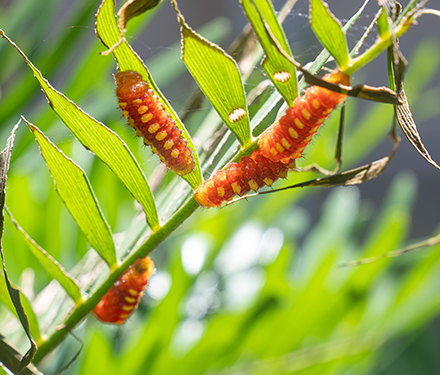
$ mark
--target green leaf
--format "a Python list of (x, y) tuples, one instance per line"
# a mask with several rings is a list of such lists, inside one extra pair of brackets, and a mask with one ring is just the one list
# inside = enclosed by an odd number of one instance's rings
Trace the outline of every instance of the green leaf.
[[(20, 362), (22, 358), (22, 355), (17, 348), (15, 348), (13, 344), (7, 340), (4, 336), (0, 335), (0, 364), (4, 365), (4, 366), (11, 371), (7, 371), (3, 366), (0, 366), (0, 375), (8, 375), (12, 373), (14, 374), (18, 373), (18, 370), (20, 366)], [(43, 375), (33, 364), (29, 364), (29, 365), (21, 370), (20, 375)]]
[(390, 29), (387, 15), (384, 9), (385, 8), (382, 8), (382, 12), (377, 21), (377, 24), (379, 35), (381, 38), (385, 38), (390, 33)]
[(96, 120), (86, 113), (74, 103), (52, 87), (48, 81), (44, 78), (38, 70), (14, 42), (6, 36), (4, 32), (0, 29), (0, 35), (10, 43), (21, 55), (30, 67), (46, 95), (50, 105), (74, 135), (87, 149), (91, 151), (103, 161), (115, 174), (119, 178), (134, 197), (142, 206), (146, 214), (147, 221), (152, 229), (155, 230), (160, 226), (156, 208), (155, 202), (147, 181), (139, 165), (125, 143), (120, 139), (118, 135)]
[[(39, 326), (37, 317), (33, 310), (31, 305), (27, 298), (20, 292), (20, 300), (23, 307), (23, 311), (29, 322), (29, 330), (33, 338), (38, 342), (42, 339)], [(5, 279), (1, 274), (0, 277), (0, 302), (6, 306), (18, 319), (20, 319), (18, 314), (10, 297), (8, 293), (8, 290)], [(18, 290), (17, 286), (11, 283), (14, 288)]]
[(7, 210), (10, 219), (19, 232), (33, 254), (47, 271), (61, 286), (77, 305), (82, 301), (82, 297), (80, 288), (75, 279), (63, 268), (61, 264), (48, 253), (30, 237), (18, 223), (9, 211)]
[[(11, 157), (12, 149), (16, 133), (19, 123), (17, 123), (12, 130), (11, 135), (7, 138), (6, 146), (0, 153), (0, 255), (2, 262), (4, 276), (1, 276), (0, 283), (0, 294), (4, 295), (0, 297), (4, 300), (9, 301), (8, 294), (13, 305), (12, 310), (18, 318), (29, 340), (31, 346), (21, 360), (17, 372), (18, 373), (31, 362), (36, 352), (37, 348), (31, 329), (41, 338), (38, 327), (38, 323), (35, 319), (30, 323), (27, 314), (28, 312), (31, 319), (36, 317), (35, 316), (31, 307), (28, 303), (27, 309), (23, 307), (27, 304), (22, 301), (21, 294), (18, 288), (14, 287), (8, 278), (3, 251), (1, 243), (4, 231), (4, 209), (5, 203), (7, 174), (8, 174)], [(32, 329), (31, 324), (35, 326)]]
[[(267, 73), (269, 78), (287, 103), (289, 107), (293, 106), (293, 103), (298, 94), (297, 88), (296, 69), (289, 60), (278, 51), (278, 47), (273, 42), (272, 37), (275, 38), (279, 45), (285, 52), (291, 56), (290, 48), (284, 32), (276, 16), (272, 3), (267, 0), (241, 0), (243, 9), (257, 36), (264, 50), (266, 55), (263, 60), (262, 64)], [(271, 29), (272, 38), (268, 33), (264, 23)]]
[(81, 168), (65, 155), (35, 126), (25, 120), (29, 128), (35, 137), (40, 147), (40, 151), (50, 170), (57, 191), (71, 215), (77, 223), (90, 245), (94, 248), (107, 263), (111, 269), (117, 264), (115, 247), (113, 241), (110, 229), (101, 211), (87, 176)]
[(112, 51), (119, 66), (119, 71), (131, 70), (140, 73), (145, 81), (148, 83), (158, 97), (163, 105), (165, 110), (171, 117), (175, 121), (177, 126), (182, 131), (182, 137), (186, 139), (188, 147), (192, 150), (195, 163), (195, 168), (193, 172), (181, 177), (188, 182), (193, 189), (197, 188), (202, 183), (202, 178), (198, 156), (193, 143), (187, 131), (182, 122), (159, 89), (153, 80), (150, 73), (145, 65), (140, 58), (128, 43), (124, 39), (121, 43), (120, 36), (120, 31), (117, 25), (114, 12), (114, 1), (110, 0), (103, 0), (96, 17), (96, 31), (97, 35), (103, 44), (108, 47), (114, 47)]
[(218, 46), (210, 42), (198, 34), (187, 25), (179, 12), (179, 21), (181, 25), (182, 41), (182, 59), (190, 72), (205, 95), (211, 103), (227, 126), (234, 134), (242, 146), (247, 145), (251, 140), (251, 132), (249, 122), (249, 118), (244, 89), (239, 69), (234, 59)]
[(325, 48), (328, 50), (335, 60), (338, 66), (342, 70), (348, 66), (350, 61), (347, 43), (344, 33), (342, 30), (342, 26), (330, 11), (327, 4), (321, 0), (311, 0), (310, 23), (316, 35)]

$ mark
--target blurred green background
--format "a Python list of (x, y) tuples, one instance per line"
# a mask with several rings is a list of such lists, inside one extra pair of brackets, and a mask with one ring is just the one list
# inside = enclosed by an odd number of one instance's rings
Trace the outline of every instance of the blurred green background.
[[(79, 359), (67, 370), (71, 374), (349, 374), (433, 374), (440, 370), (438, 354), (440, 297), (437, 288), (440, 276), (439, 246), (400, 257), (352, 269), (338, 267), (339, 263), (390, 251), (434, 232), (440, 220), (437, 202), (440, 173), (430, 166), (404, 141), (384, 175), (359, 187), (290, 191), (258, 197), (218, 210), (198, 211), (151, 255), (157, 268), (138, 311), (121, 328), (104, 325), (92, 316), (75, 331), (85, 343)], [(69, 2), (47, 0), (43, 9), (39, 0), (0, 1), (0, 27), (18, 44), (52, 84), (90, 114), (117, 132), (127, 143), (151, 181), (155, 181), (157, 160), (133, 135), (118, 111), (112, 75), (116, 70), (113, 58), (98, 55), (103, 49), (94, 34), (94, 16), (100, 1), (80, 0)], [(86, 171), (113, 233), (123, 233), (136, 225), (137, 209), (130, 194), (106, 167), (80, 145), (50, 109), (36, 81), (15, 50), (4, 41), (0, 43), (0, 136), (2, 145), (22, 114), (44, 131), (54, 142)], [(86, 241), (55, 193), (53, 183), (32, 135), (24, 125), (19, 127), (8, 179), (7, 204), (22, 227), (69, 270), (90, 255)], [(203, 101), (198, 109), (187, 110), (186, 104), (198, 91), (180, 59), (179, 27), (172, 9), (166, 1), (158, 11), (132, 22), (128, 29), (128, 39), (146, 62), (157, 83), (176, 110), (185, 116), (185, 124), (197, 142), (197, 128), (207, 116), (212, 116), (209, 103)], [(440, 136), (434, 125), (438, 120), (440, 42), (434, 37), (439, 26), (428, 17), (401, 39), (402, 49), (410, 63), (405, 83), (409, 101), (424, 141), (436, 161), (440, 159), (437, 146)], [(388, 154), (392, 144), (386, 137), (393, 116), (391, 107), (349, 99), (347, 107), (347, 125), (344, 149), (345, 169)], [(9, 276), (44, 315), (65, 313), (59, 306), (48, 305), (44, 291), (50, 280), (7, 218), (3, 243)], [(178, 3), (189, 24), (226, 48), (246, 23), (238, 1), (182, 1)], [(306, 1), (298, 2), (284, 24), (295, 54), (304, 65), (321, 51), (308, 26)], [(308, 149), (302, 165), (315, 162), (332, 169), (338, 117), (335, 113)], [(70, 337), (40, 367), (46, 373), (55, 373), (69, 361), (80, 345)], [(13, 316), (0, 304), (0, 332), (24, 351), (28, 347)], [(355, 75), (355, 81), (378, 85), (387, 85), (384, 57)], [(339, 18), (349, 18), (362, 3), (358, 1), (329, 1), (330, 7)], [(347, 36), (352, 46), (371, 19), (365, 16)], [(249, 91), (264, 78), (261, 67), (256, 66), (245, 88)], [(155, 185), (158, 198), (174, 180), (169, 173)], [(291, 174), (286, 184), (312, 178), (313, 174)], [(278, 10), (283, 2), (274, 2)], [(81, 281), (87, 284), (87, 273)]]

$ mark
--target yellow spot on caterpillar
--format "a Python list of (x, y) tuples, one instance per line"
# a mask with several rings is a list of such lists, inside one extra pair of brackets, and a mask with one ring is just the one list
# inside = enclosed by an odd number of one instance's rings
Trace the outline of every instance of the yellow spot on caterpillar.
[(291, 74), (289, 72), (283, 71), (278, 72), (274, 73), (273, 77), (276, 81), (281, 82), (286, 82), (291, 78)]
[(135, 300), (137, 299), (129, 297), (125, 297), (124, 300), (128, 303), (133, 304), (137, 301)]
[(281, 140), (281, 142), (283, 146), (285, 149), (289, 149), (291, 146), (291, 144), (283, 137)]
[(160, 159), (162, 162), (166, 162), (166, 161), (163, 155), (158, 154)]
[(124, 323), (125, 321), (125, 319), (122, 319), (117, 321), (116, 320), (115, 324), (119, 325)]
[(132, 295), (133, 296), (137, 296), (138, 294), (138, 292), (137, 291), (132, 289), (128, 289), (128, 293)]
[(302, 113), (303, 117), (307, 120), (309, 120), (311, 116), (309, 112), (304, 108), (302, 111)]
[(149, 141), (145, 138), (144, 137), (144, 142), (143, 140), (144, 145), (149, 146), (151, 145)]
[(153, 116), (150, 112), (149, 114), (146, 114), (141, 117), (141, 121), (144, 123), (148, 122), (149, 121), (153, 118)]
[(294, 122), (298, 129), (302, 129), (304, 128), (304, 124), (297, 118), (295, 118)]
[(119, 105), (122, 110), (126, 109), (127, 105), (127, 103), (125, 102), (119, 102)]
[(298, 138), (298, 134), (293, 128), (289, 127), (288, 131), (290, 136), (295, 139)]
[(142, 100), (140, 99), (135, 99), (134, 101), (133, 99), (133, 104), (142, 104)]
[(277, 155), (278, 153), (276, 149), (272, 147), (270, 150), (270, 153), (273, 155)]
[(128, 118), (129, 118), (129, 114), (128, 111), (124, 110), (122, 112), (123, 117)]
[(334, 108), (330, 108), (323, 112), (324, 115), (327, 115), (331, 113), (333, 109)]
[(148, 111), (148, 106), (142, 105), (144, 106), (140, 106), (138, 109), (138, 113), (140, 114), (143, 114)]
[(283, 152), (284, 150), (284, 149), (280, 143), (276, 143), (275, 148), (276, 146), (276, 148), (279, 152)]
[(171, 155), (173, 158), (177, 158), (178, 157), (180, 153), (178, 149), (175, 148), (171, 153)]
[(173, 140), (169, 140), (165, 142), (164, 147), (166, 150), (171, 149), (174, 144)]
[(287, 171), (283, 170), (285, 171), (281, 171), (278, 176), (281, 178), (286, 178), (287, 176)]
[(225, 195), (225, 191), (223, 187), (219, 187), (218, 186), (217, 191), (218, 196), (223, 197)]
[(235, 108), (228, 116), (228, 118), (230, 122), (235, 123), (246, 115), (246, 111), (242, 108)]
[(162, 131), (158, 133), (155, 138), (159, 141), (160, 141), (166, 138), (167, 134), (165, 131)]
[(156, 123), (153, 124), (148, 127), (148, 132), (152, 134), (156, 132), (159, 128), (160, 126)]
[(120, 314), (120, 316), (118, 316), (122, 319), (125, 319), (129, 317), (130, 316), (129, 312), (128, 314)]
[(241, 193), (241, 189), (239, 185), (235, 182), (231, 184), (232, 189), (237, 195)]
[(158, 153), (157, 148), (153, 146), (151, 146), (152, 152), (156, 154)]
[(256, 180), (250, 180), (248, 183), (250, 187), (253, 191), (257, 191), (258, 190), (258, 186), (256, 182), (254, 181)]
[(321, 125), (325, 120), (325, 118), (323, 118), (319, 119), (316, 123), (316, 124)]
[(264, 181), (267, 186), (271, 187), (274, 181), (273, 180), (269, 178), (265, 178)]
[(136, 132), (136, 136), (138, 137), (142, 137), (142, 135), (143, 135), (141, 131), (137, 129)]
[(321, 106), (320, 105), (317, 99), (313, 99), (312, 102), (312, 104), (313, 108), (317, 109)]
[(123, 306), (120, 308), (124, 311), (127, 311), (128, 312), (133, 310), (134, 308), (134, 306), (130, 305), (125, 305), (127, 306)]

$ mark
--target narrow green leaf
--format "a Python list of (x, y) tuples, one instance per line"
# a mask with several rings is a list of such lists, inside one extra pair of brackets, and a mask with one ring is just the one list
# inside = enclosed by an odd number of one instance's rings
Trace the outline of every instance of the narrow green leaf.
[[(17, 348), (15, 348), (13, 344), (8, 341), (4, 336), (0, 335), (0, 364), (3, 364), (11, 372), (5, 370), (4, 367), (0, 366), (0, 375), (17, 374), (20, 366), (20, 362), (22, 358), (22, 355)], [(43, 375), (34, 365), (30, 364), (20, 372), (20, 375)]]
[(149, 83), (150, 87), (159, 98), (164, 107), (165, 111), (168, 112), (182, 133), (182, 137), (186, 139), (188, 147), (193, 151), (193, 155), (195, 162), (195, 168), (193, 172), (181, 177), (189, 183), (191, 187), (195, 189), (201, 184), (202, 180), (200, 165), (197, 153), (193, 143), (187, 131), (182, 122), (159, 89), (153, 80), (150, 73), (145, 65), (140, 58), (128, 43), (124, 39), (121, 43), (120, 36), (120, 31), (118, 28), (114, 12), (114, 1), (110, 0), (103, 0), (96, 16), (96, 34), (103, 44), (109, 48), (114, 47), (112, 51), (118, 64), (120, 71), (132, 70), (140, 73), (145, 81)]
[[(20, 292), (20, 299), (23, 306), (24, 313), (29, 321), (29, 330), (32, 336), (37, 342), (41, 341), (41, 335), (37, 317), (33, 310), (31, 305), (27, 298)], [(10, 297), (8, 293), (8, 290), (5, 278), (0, 274), (0, 302), (6, 306), (18, 319), (20, 319), (18, 314)], [(12, 283), (12, 286), (18, 290), (18, 287)]]
[(272, 3), (267, 0), (240, 0), (244, 11), (256, 34), (264, 50), (266, 55), (263, 60), (262, 64), (267, 73), (269, 78), (287, 103), (290, 108), (298, 94), (297, 87), (296, 69), (288, 59), (279, 52), (277, 47), (273, 42), (272, 37), (268, 34), (264, 22), (270, 28), (272, 35), (277, 41), (279, 45), (287, 54), (292, 55), (290, 49), (286, 36), (276, 16)]
[(234, 134), (242, 146), (247, 145), (251, 140), (251, 132), (249, 122), (249, 117), (245, 94), (240, 72), (235, 60), (217, 45), (210, 42), (197, 33), (188, 26), (180, 13), (178, 15), (181, 26), (182, 40), (182, 57), (183, 61), (205, 95), (211, 103), (227, 126)]
[(156, 7), (162, 0), (128, 0), (120, 9), (118, 13), (119, 19), (119, 25), (120, 29), (124, 31), (128, 22), (133, 18), (142, 14)]
[(327, 4), (321, 0), (311, 0), (310, 21), (313, 29), (316, 35), (325, 48), (328, 50), (335, 60), (339, 68), (342, 69), (346, 68), (349, 64), (350, 60), (346, 39), (340, 23), (330, 11)]
[[(34, 315), (32, 309), (29, 304), (29, 309), (24, 308), (25, 302), (22, 303), (22, 297), (19, 289), (13, 286), (8, 277), (6, 267), (5, 260), (1, 243), (3, 237), (4, 227), (4, 211), (6, 191), (6, 183), (16, 131), (20, 123), (17, 123), (11, 132), (11, 135), (7, 138), (6, 146), (0, 153), (0, 256), (2, 261), (2, 265), (4, 277), (0, 278), (4, 280), (4, 287), (0, 279), (0, 288), (4, 289), (0, 293), (4, 295), (8, 293), (16, 314), (29, 340), (31, 346), (21, 360), (17, 372), (18, 373), (31, 362), (36, 352), (37, 348), (36, 344), (32, 336), (31, 328), (27, 313), (28, 312), (30, 316)], [(31, 323), (35, 323), (36, 328), (32, 328), (38, 330), (38, 324), (36, 320)]]
[(40, 147), (41, 153), (50, 171), (55, 184), (56, 189), (68, 210), (78, 225), (89, 243), (100, 255), (107, 263), (111, 269), (117, 264), (115, 248), (109, 226), (106, 221), (101, 211), (87, 176), (81, 168), (65, 155), (35, 126), (25, 120), (29, 128), (35, 137)]
[(80, 288), (75, 279), (65, 270), (61, 264), (31, 238), (17, 222), (10, 212), (7, 210), (8, 215), (10, 219), (19, 232), (33, 254), (52, 277), (56, 280), (77, 305), (82, 301), (82, 297)]
[(381, 14), (378, 19), (377, 22), (378, 31), (381, 38), (385, 38), (390, 33), (390, 29), (387, 15), (384, 9), (382, 7), (382, 11)]
[(143, 208), (146, 214), (147, 221), (152, 229), (155, 230), (160, 226), (157, 212), (155, 202), (147, 181), (139, 165), (125, 143), (120, 139), (118, 135), (86, 113), (74, 103), (52, 87), (48, 81), (44, 78), (38, 70), (14, 42), (6, 36), (4, 32), (0, 29), (0, 35), (10, 43), (21, 55), (30, 67), (46, 95), (50, 105), (57, 114), (74, 135), (87, 149), (91, 151), (97, 156), (113, 171)]

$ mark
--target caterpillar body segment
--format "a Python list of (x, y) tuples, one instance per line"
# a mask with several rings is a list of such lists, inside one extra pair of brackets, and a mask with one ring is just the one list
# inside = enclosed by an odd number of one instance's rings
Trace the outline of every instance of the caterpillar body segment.
[(137, 259), (134, 264), (129, 267), (118, 279), (93, 310), (93, 312), (101, 322), (111, 323), (119, 325), (124, 323), (131, 314), (137, 308), (149, 278), (154, 273), (154, 264), (149, 257)]
[(181, 130), (177, 127), (175, 122), (163, 108), (163, 104), (159, 102), (158, 98), (150, 88), (148, 83), (142, 80), (142, 76), (138, 73), (133, 71), (123, 71), (116, 74), (115, 81), (117, 86), (116, 93), (123, 116), (127, 118), (129, 125), (136, 131), (136, 135), (143, 138), (145, 144), (151, 146), (153, 152), (158, 155), (162, 162), (164, 162), (167, 168), (182, 176), (192, 172), (194, 168), (194, 159), (192, 155), (192, 151), (187, 145), (187, 141), (182, 137)]
[[(319, 127), (335, 108), (340, 103), (344, 101), (346, 96), (342, 94), (317, 86), (312, 86), (307, 89), (304, 95), (296, 99), (293, 107), (289, 108), (279, 121), (266, 130), (260, 137), (259, 142), (259, 147), (265, 157), (275, 162), (290, 163), (292, 159), (296, 159), (301, 157), (303, 151), (314, 135)], [(349, 77), (338, 70), (324, 76), (323, 79), (329, 82), (349, 85)]]
[(285, 178), (289, 168), (295, 168), (294, 161), (288, 165), (278, 162), (274, 162), (264, 157), (259, 149), (253, 152), (250, 157), (246, 156), (242, 157), (240, 163), (230, 163), (226, 170), (218, 170), (212, 177), (201, 184), (194, 194), (195, 199), (203, 208), (219, 207), (221, 204), (230, 200), (236, 195), (243, 196), (252, 190), (257, 191), (264, 186), (272, 186), (273, 183), (280, 178)]

